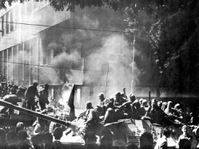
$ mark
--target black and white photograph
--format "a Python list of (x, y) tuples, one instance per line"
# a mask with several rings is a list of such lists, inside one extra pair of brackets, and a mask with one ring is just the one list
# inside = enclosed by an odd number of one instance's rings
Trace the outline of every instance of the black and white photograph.
[(199, 149), (199, 0), (0, 0), (0, 149)]

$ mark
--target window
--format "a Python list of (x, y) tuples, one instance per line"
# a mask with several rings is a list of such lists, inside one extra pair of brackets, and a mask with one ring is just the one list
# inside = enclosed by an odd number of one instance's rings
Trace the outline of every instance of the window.
[(3, 17), (0, 17), (0, 37), (4, 36), (3, 35)]
[(10, 12), (9, 13), (10, 18), (9, 16), (9, 22), (8, 22), (10, 26), (9, 29), (10, 29), (9, 32), (12, 32), (14, 29), (13, 18), (13, 14), (14, 13)]
[(3, 53), (4, 52), (0, 51), (0, 75), (3, 74)]
[[(16, 15), (14, 10), (13, 8), (13, 12), (11, 11), (9, 11), (1, 17), (0, 18), (0, 36), (4, 36), (4, 35), (9, 33), (15, 30), (16, 29), (16, 25), (14, 23), (14, 18)], [(15, 15), (15, 16), (13, 15), (14, 13)]]
[(6, 33), (7, 35), (9, 32), (9, 14), (7, 12), (5, 15), (5, 21)]
[(4, 16), (6, 15), (2, 16), (3, 21), (2, 25), (3, 29), (3, 37), (6, 33), (6, 16)]

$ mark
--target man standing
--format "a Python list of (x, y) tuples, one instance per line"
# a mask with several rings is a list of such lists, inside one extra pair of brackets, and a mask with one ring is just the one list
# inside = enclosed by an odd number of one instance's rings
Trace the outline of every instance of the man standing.
[(95, 137), (97, 129), (99, 126), (99, 118), (95, 110), (94, 110), (91, 102), (87, 102), (86, 105), (86, 111), (80, 116), (83, 117), (83, 118), (85, 122), (85, 126), (81, 129), (83, 137), (86, 142), (87, 143), (91, 141), (91, 142), (96, 141), (96, 135)]
[(47, 84), (45, 84), (44, 91), (43, 89), (40, 93), (39, 103), (42, 111), (43, 110), (46, 109), (46, 105), (49, 104), (48, 97), (48, 91), (49, 85)]
[(38, 83), (36, 82), (34, 82), (33, 85), (32, 85), (29, 87), (28, 88), (26, 91), (25, 96), (27, 104), (27, 108), (32, 110), (35, 111), (36, 102), (35, 101), (35, 96), (37, 96), (39, 98), (38, 90), (37, 89)]

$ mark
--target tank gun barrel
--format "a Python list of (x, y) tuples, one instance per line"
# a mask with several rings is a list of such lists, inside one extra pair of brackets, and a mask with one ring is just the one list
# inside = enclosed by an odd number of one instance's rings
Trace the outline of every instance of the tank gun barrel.
[(28, 115), (35, 117), (37, 117), (50, 121), (61, 124), (62, 125), (69, 126), (71, 125), (70, 122), (57, 119), (53, 117), (51, 117), (47, 115), (36, 112), (22, 107), (20, 107), (16, 105), (14, 105), (8, 102), (0, 100), (0, 104), (1, 106), (5, 106), (5, 107), (17, 110), (27, 114)]

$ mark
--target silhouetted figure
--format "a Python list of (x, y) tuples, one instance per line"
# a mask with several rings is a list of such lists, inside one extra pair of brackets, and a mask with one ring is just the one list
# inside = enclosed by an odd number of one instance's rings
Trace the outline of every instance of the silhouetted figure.
[(121, 109), (129, 116), (126, 117), (131, 117), (132, 115), (132, 111), (133, 113), (132, 108), (131, 106), (136, 99), (135, 95), (134, 94), (130, 94), (129, 99), (130, 100), (125, 102), (125, 104), (124, 102), (120, 108)]
[(195, 144), (196, 140), (196, 138), (192, 131), (190, 127), (186, 125), (185, 124), (182, 128), (182, 133), (179, 137), (178, 140), (178, 144), (177, 148), (182, 149), (187, 149), (196, 148), (197, 144)]
[(36, 82), (34, 82), (32, 86), (28, 87), (28, 89), (26, 91), (25, 95), (27, 104), (27, 108), (32, 110), (35, 111), (36, 102), (35, 101), (35, 96), (37, 96), (39, 98), (38, 90), (37, 89), (38, 83)]
[(19, 99), (21, 99), (22, 105), (22, 107), (26, 108), (26, 103), (25, 96), (26, 88), (24, 87), (19, 87), (16, 94)]
[(126, 92), (126, 88), (123, 88), (122, 92), (121, 93), (121, 97), (122, 95), (123, 99), (127, 100), (128, 96), (127, 98)]
[(26, 131), (24, 130), (22, 130), (18, 132), (19, 141), (19, 145), (20, 149), (33, 149), (33, 147), (32, 143), (29, 139), (29, 137)]
[(166, 114), (157, 106), (157, 102), (154, 98), (151, 102), (151, 103), (150, 107), (146, 113), (146, 116), (150, 117), (152, 122), (160, 124), (164, 123), (168, 123), (168, 119), (166, 119)]
[(45, 84), (44, 91), (43, 89), (40, 93), (39, 102), (39, 104), (41, 108), (41, 110), (42, 110), (46, 109), (46, 105), (49, 104), (48, 97), (48, 91), (49, 85), (47, 84)]
[(19, 131), (25, 130), (25, 126), (23, 122), (18, 122), (16, 125), (15, 130), (17, 134)]
[(56, 128), (55, 129), (53, 133), (54, 138), (53, 145), (53, 149), (63, 149), (64, 147), (64, 146), (60, 140), (63, 135), (63, 129), (58, 127)]
[(146, 132), (142, 134), (140, 138), (140, 149), (153, 149), (154, 148), (153, 145), (153, 137), (151, 133)]
[(116, 108), (114, 104), (114, 100), (112, 97), (109, 101), (109, 102), (106, 108), (106, 112), (105, 113), (103, 122), (106, 123), (108, 123), (116, 121), (118, 116), (116, 116), (116, 111), (115, 113)]
[(86, 106), (86, 110), (83, 116), (84, 122), (85, 120), (85, 125), (82, 130), (83, 139), (85, 140), (86, 144), (93, 144), (93, 142), (96, 142), (96, 133), (97, 129), (99, 126), (99, 118), (97, 112), (94, 110), (91, 102), (87, 102)]
[(191, 149), (191, 141), (187, 139), (181, 139), (178, 144), (179, 148), (180, 149)]
[(105, 93), (100, 93), (98, 97), (99, 97), (99, 102), (100, 102), (98, 106), (97, 104), (97, 110), (99, 114), (99, 116), (103, 116), (105, 113), (106, 109), (105, 105), (106, 107), (106, 100), (104, 94)]
[(123, 99), (123, 97), (119, 91), (117, 94), (116, 92), (115, 99), (115, 106), (120, 106), (127, 101), (124, 97)]

